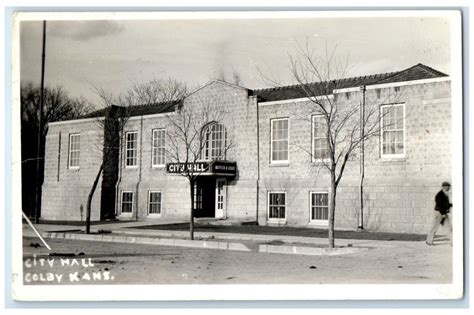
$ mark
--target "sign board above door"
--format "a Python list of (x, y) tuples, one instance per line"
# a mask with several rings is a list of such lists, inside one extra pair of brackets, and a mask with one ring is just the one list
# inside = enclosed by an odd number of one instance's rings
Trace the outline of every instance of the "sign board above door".
[(224, 177), (235, 177), (237, 173), (237, 167), (236, 162), (230, 161), (223, 161), (219, 160), (214, 162), (201, 161), (193, 163), (167, 163), (166, 168), (167, 172), (173, 174), (182, 174), (193, 171), (192, 172), (197, 175), (215, 176)]

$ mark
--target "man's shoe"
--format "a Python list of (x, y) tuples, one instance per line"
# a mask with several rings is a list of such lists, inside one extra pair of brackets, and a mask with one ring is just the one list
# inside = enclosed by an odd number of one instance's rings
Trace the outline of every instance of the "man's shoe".
[(429, 246), (433, 246), (434, 244), (427, 241), (425, 243)]

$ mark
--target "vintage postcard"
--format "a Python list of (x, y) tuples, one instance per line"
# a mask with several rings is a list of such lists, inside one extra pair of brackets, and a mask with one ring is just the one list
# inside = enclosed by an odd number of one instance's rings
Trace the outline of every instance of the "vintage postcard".
[(197, 12), (163, 12), (15, 13), (12, 39), (13, 69), (12, 78), (13, 112), (12, 291), (15, 300), (32, 301), (149, 300), (236, 300), (459, 299), (463, 297), (463, 208), (461, 14), (457, 11), (417, 11)]

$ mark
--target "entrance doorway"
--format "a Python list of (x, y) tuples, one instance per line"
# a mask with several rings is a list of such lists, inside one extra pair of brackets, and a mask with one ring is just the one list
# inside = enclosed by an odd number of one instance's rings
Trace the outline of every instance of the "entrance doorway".
[(197, 179), (194, 191), (195, 197), (195, 217), (200, 218), (204, 217), (211, 218), (222, 218), (225, 216), (226, 196), (226, 179), (217, 179), (212, 176), (201, 176)]
[(210, 176), (201, 176), (196, 180), (195, 193), (195, 217), (199, 218), (202, 217), (215, 217), (215, 189), (216, 181), (214, 177)]

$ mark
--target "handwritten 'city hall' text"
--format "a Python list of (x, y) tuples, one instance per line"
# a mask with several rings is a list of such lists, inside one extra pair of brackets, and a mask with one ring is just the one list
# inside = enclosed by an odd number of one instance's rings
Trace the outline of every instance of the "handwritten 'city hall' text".
[[(75, 259), (63, 258), (56, 259), (54, 258), (37, 258), (35, 254), (32, 258), (28, 258), (24, 260), (24, 265), (25, 269), (24, 278), (25, 283), (70, 283), (106, 281), (115, 280), (108, 270), (104, 271), (98, 270), (92, 270), (95, 266), (90, 258)], [(65, 273), (58, 272), (47, 271), (43, 271), (45, 269), (67, 269)], [(33, 272), (29, 271), (40, 269), (41, 271)], [(67, 270), (68, 269), (76, 269), (74, 270)]]

